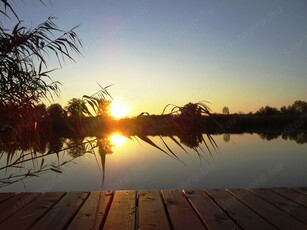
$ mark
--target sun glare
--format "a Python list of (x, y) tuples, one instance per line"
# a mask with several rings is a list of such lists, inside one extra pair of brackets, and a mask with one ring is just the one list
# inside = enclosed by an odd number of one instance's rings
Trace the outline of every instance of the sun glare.
[(113, 101), (111, 105), (111, 113), (114, 117), (119, 118), (125, 117), (128, 113), (128, 107), (120, 101)]
[(115, 134), (111, 136), (111, 140), (112, 144), (114, 144), (116, 146), (120, 146), (126, 142), (127, 138), (118, 133), (115, 133)]

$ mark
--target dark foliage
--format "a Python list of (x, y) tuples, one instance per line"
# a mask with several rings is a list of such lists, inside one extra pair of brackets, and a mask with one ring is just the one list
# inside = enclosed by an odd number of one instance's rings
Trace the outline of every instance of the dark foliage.
[(285, 114), (306, 114), (307, 112), (307, 102), (299, 100), (296, 100), (292, 105), (286, 106), (282, 106), (280, 110), (276, 109), (278, 108), (268, 106), (262, 107), (254, 114), (261, 115), (268, 115)]
[[(47, 61), (44, 56), (51, 54), (55, 55), (61, 66), (61, 60), (67, 59), (74, 60), (70, 53), (80, 53), (79, 47), (81, 46), (80, 40), (74, 30), (75, 28), (67, 31), (60, 29), (55, 23), (55, 18), (50, 17), (44, 22), (33, 28), (26, 28), (23, 23), (19, 18), (17, 13), (13, 8), (9, 1), (1, 1), (2, 4), (0, 13), (4, 15), (16, 25), (11, 28), (6, 28), (2, 22), (0, 25), (0, 113), (6, 113), (8, 117), (25, 119), (25, 114), (27, 114), (44, 98), (50, 99), (55, 95), (59, 95), (59, 87), (60, 83), (52, 80), (49, 74), (54, 70), (48, 70)], [(2, 117), (1, 121), (4, 121), (6, 117)]]

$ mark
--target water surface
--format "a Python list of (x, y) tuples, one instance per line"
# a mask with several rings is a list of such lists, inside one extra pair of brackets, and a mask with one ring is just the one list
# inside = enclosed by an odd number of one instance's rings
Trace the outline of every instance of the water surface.
[[(105, 155), (105, 161), (104, 182), (100, 156), (95, 148), (96, 156), (92, 153), (87, 153), (61, 166), (62, 173), (51, 171), (35, 176), (31, 176), (19, 182), (0, 188), (0, 192), (8, 191), (12, 192), (31, 191), (81, 191), (131, 189), (173, 189), (230, 188), (263, 187), (307, 187), (307, 144), (298, 144), (294, 141), (278, 138), (271, 141), (263, 140), (256, 134), (245, 134), (243, 135), (231, 135), (230, 142), (225, 142), (222, 135), (214, 135), (213, 137), (219, 147), (219, 151), (214, 151), (211, 147), (211, 155), (203, 144), (202, 147), (205, 153), (201, 152), (201, 157), (193, 150), (186, 147), (187, 153), (167, 137), (164, 140), (181, 161), (172, 158), (166, 154), (142, 141), (128, 138), (120, 145), (112, 147), (113, 153)], [(66, 151), (59, 153), (58, 158), (55, 153), (44, 157), (44, 164), (51, 164), (58, 165), (73, 158)], [(0, 171), (1, 179), (9, 175), (21, 173), (26, 169), (14, 168)], [(41, 159), (37, 159), (23, 164), (24, 167), (33, 170), (40, 167)], [(154, 142), (167, 151), (159, 137), (150, 137)], [(6, 164), (6, 157), (4, 153), (1, 159), (1, 166)]]

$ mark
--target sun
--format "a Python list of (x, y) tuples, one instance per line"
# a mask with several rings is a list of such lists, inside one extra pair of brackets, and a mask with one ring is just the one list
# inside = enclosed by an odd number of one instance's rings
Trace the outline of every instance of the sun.
[(121, 118), (127, 116), (128, 112), (128, 108), (125, 104), (120, 101), (115, 101), (117, 100), (113, 101), (112, 100), (110, 111), (112, 115), (116, 118)]

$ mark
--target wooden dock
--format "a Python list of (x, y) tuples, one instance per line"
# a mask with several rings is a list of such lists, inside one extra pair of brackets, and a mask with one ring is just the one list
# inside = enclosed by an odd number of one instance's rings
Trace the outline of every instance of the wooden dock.
[(0, 193), (0, 229), (120, 229), (307, 229), (307, 188), (272, 188), (270, 189), (223, 189), (213, 190), (209, 189), (203, 190), (145, 190), (138, 191), (132, 190), (80, 192), (12, 193)]

